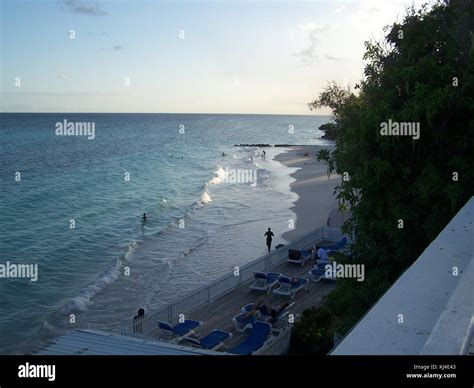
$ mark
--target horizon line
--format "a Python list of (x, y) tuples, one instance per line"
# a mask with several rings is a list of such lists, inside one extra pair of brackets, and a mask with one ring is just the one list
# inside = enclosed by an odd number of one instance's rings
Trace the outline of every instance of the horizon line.
[(0, 114), (166, 114), (201, 115), (269, 115), (292, 116), (332, 116), (332, 114), (309, 114), (275, 113), (218, 113), (196, 112), (28, 112), (21, 111), (17, 112), (0, 112)]

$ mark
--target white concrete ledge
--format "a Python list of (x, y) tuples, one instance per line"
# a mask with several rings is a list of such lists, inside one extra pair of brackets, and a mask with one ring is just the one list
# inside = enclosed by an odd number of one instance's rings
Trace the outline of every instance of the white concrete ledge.
[(474, 304), (473, 282), (474, 284), (472, 229), (474, 198), (473, 196), (407, 271), (402, 275), (333, 351), (331, 355), (353, 355), (357, 354), (374, 355), (460, 354), (466, 353), (469, 344), (473, 322)]

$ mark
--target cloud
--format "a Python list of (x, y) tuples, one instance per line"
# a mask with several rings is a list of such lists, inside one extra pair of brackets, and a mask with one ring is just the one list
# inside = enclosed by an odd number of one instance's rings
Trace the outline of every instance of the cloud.
[(346, 58), (334, 56), (327, 54), (325, 54), (325, 58), (328, 60), (333, 61), (342, 61), (346, 59)]
[(89, 2), (85, 2), (82, 0), (63, 0), (64, 10), (72, 13), (79, 14), (95, 16), (102, 16), (107, 14), (106, 12), (99, 8), (97, 2), (93, 3)]
[(308, 23), (306, 24), (300, 24), (298, 27), (299, 30), (307, 32), (310, 32), (318, 28), (318, 26), (314, 23)]
[(99, 92), (93, 93), (67, 92), (69, 93), (53, 92), (14, 92), (16, 93), (10, 92), (6, 92), (4, 93), (0, 93), (1, 96), (42, 96), (65, 97), (78, 97), (85, 96), (83, 97), (104, 96), (108, 97), (115, 96), (122, 96), (127, 94), (115, 93), (103, 93)]
[(309, 64), (319, 59), (317, 52), (318, 45), (322, 34), (329, 29), (329, 25), (320, 25), (313, 23), (310, 23), (298, 26), (299, 30), (300, 30), (308, 34), (309, 44), (307, 47), (295, 54), (295, 55), (300, 57), (304, 63)]

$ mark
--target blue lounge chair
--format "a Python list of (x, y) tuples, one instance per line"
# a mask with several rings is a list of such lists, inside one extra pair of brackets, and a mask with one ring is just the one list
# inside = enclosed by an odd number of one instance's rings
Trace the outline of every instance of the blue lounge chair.
[(329, 252), (334, 252), (339, 250), (343, 248), (347, 242), (347, 237), (344, 236), (338, 243), (330, 246), (323, 246), (322, 248)]
[(289, 314), (289, 310), (295, 303), (296, 302), (292, 302), (285, 307), (280, 309), (277, 313), (276, 316), (267, 315), (262, 313), (258, 320), (261, 321), (268, 323), (272, 325), (272, 331), (277, 331), (277, 326), (279, 326), (280, 321), (284, 321), (284, 317)]
[(256, 303), (250, 303), (245, 306), (241, 308), (241, 313), (246, 313), (254, 309), (255, 309), (256, 305)]
[(271, 325), (265, 322), (257, 321), (253, 326), (250, 335), (240, 344), (236, 347), (230, 350), (230, 353), (241, 355), (250, 355), (254, 352), (262, 347), (269, 337), (271, 330)]
[(266, 273), (260, 272), (254, 272), (255, 283), (248, 287), (252, 290), (270, 292), (272, 288), (278, 285), (281, 273), (276, 273), (270, 272)]
[(307, 260), (311, 258), (311, 252), (308, 250), (289, 250), (288, 253), (288, 257), (287, 262), (292, 263), (299, 264), (303, 266)]
[(196, 329), (202, 325), (202, 322), (197, 321), (193, 320), (185, 320), (185, 321), (174, 326), (172, 326), (168, 323), (160, 321), (157, 322), (159, 329), (170, 339), (174, 339), (178, 342), (188, 335), (192, 333)]
[(273, 293), (278, 295), (289, 296), (293, 298), (297, 292), (305, 288), (308, 280), (304, 278), (293, 278), (282, 276), (280, 279), (280, 285), (277, 289), (273, 290)]
[(200, 339), (188, 336), (184, 337), (182, 342), (190, 343), (193, 346), (198, 347), (204, 349), (213, 350), (217, 350), (223, 347), (225, 347), (224, 342), (225, 341), (233, 338), (233, 335), (229, 332), (217, 329), (214, 329), (208, 334)]
[(236, 331), (243, 333), (249, 329), (251, 329), (255, 322), (257, 322), (257, 317), (256, 315), (252, 315), (248, 317), (245, 317), (245, 313), (239, 313), (239, 314), (232, 318)]
[(329, 280), (333, 281), (337, 279), (336, 278), (335, 276), (326, 276), (326, 271), (325, 266), (329, 263), (322, 262), (320, 263), (319, 263), (309, 271), (310, 279), (315, 282), (319, 282), (321, 280)]

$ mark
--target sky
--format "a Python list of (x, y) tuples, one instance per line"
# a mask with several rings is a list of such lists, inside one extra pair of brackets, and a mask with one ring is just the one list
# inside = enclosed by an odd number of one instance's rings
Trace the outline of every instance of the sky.
[[(0, 112), (105, 112), (309, 114), (307, 103), (316, 98), (329, 80), (353, 87), (363, 76), (364, 41), (371, 39), (382, 40), (383, 27), (402, 20), (413, 1), (267, 1), (149, 1), (51, 0), (0, 0), (0, 74)], [(329, 114), (328, 109), (320, 109), (315, 114)]]

